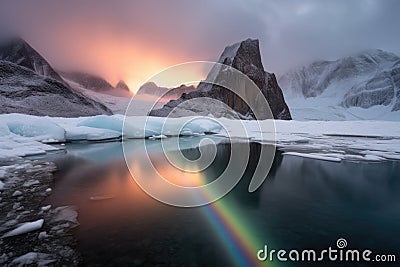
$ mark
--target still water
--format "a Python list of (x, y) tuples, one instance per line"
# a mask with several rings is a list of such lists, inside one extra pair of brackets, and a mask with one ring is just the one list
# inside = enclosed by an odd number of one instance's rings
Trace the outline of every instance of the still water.
[[(279, 262), (276, 258), (272, 263), (257, 261), (257, 251), (266, 245), (275, 250), (308, 249), (322, 250), (336, 245), (337, 238), (346, 238), (349, 248), (362, 250), (368, 248), (374, 253), (395, 254), (400, 260), (400, 163), (395, 161), (372, 163), (343, 162), (337, 163), (282, 155), (277, 151), (272, 168), (263, 185), (255, 192), (249, 193), (247, 189), (253, 171), (256, 165), (261, 144), (251, 144), (249, 164), (243, 177), (237, 186), (227, 195), (213, 204), (195, 208), (179, 208), (160, 203), (143, 192), (130, 175), (123, 156), (122, 145), (118, 142), (89, 144), (67, 144), (67, 153), (53, 158), (59, 167), (53, 192), (48, 201), (52, 206), (75, 205), (78, 209), (80, 226), (73, 231), (86, 266), (266, 266), (364, 266), (366, 263), (344, 262), (330, 262), (308, 263)], [(148, 140), (158, 169), (176, 183), (208, 183), (221, 173), (229, 160), (230, 143), (219, 143), (216, 160), (200, 177), (189, 177), (163, 162), (163, 156), (157, 140)], [(184, 149), (183, 154), (190, 159), (198, 157), (199, 149)], [(186, 142), (193, 143), (200, 142), (195, 138), (187, 138)], [(134, 146), (141, 140), (132, 140), (130, 145)]]

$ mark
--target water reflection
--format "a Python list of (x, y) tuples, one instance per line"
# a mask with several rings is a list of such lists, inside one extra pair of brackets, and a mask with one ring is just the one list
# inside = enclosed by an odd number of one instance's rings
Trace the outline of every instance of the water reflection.
[[(335, 163), (305, 159), (277, 154), (268, 178), (260, 189), (253, 193), (247, 192), (250, 179), (258, 160), (260, 144), (252, 144), (250, 148), (250, 161), (243, 178), (231, 193), (213, 205), (199, 208), (177, 208), (160, 203), (144, 193), (130, 176), (123, 158), (120, 143), (95, 144), (77, 144), (68, 146), (68, 154), (58, 159), (57, 163), (60, 168), (53, 194), (49, 200), (54, 205), (78, 205), (80, 226), (75, 233), (86, 264), (90, 266), (103, 265), (152, 266), (156, 265), (175, 266), (227, 266), (256, 264), (256, 251), (266, 243), (272, 247), (287, 249), (296, 248), (323, 248), (334, 245), (337, 238), (345, 237), (352, 247), (371, 248), (378, 253), (395, 253), (400, 244), (398, 240), (400, 219), (400, 183), (398, 177), (400, 166), (398, 162), (388, 162), (372, 164)], [(167, 176), (174, 183), (189, 185), (206, 183), (218, 177), (229, 159), (230, 143), (219, 142), (216, 160), (200, 175), (187, 175), (165, 164), (159, 148), (159, 141), (150, 141), (149, 145), (158, 170)], [(184, 152), (186, 156), (196, 158), (199, 150), (189, 144), (197, 140), (185, 140), (188, 144)], [(133, 148), (137, 141), (132, 141)]]

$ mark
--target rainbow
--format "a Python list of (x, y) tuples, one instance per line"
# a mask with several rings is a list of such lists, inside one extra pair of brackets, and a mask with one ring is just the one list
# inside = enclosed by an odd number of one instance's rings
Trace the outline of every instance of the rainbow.
[(254, 231), (254, 226), (249, 225), (245, 219), (246, 217), (242, 212), (238, 210), (236, 204), (228, 201), (225, 197), (212, 203), (202, 207), (205, 216), (211, 225), (213, 229), (231, 257), (232, 263), (236, 266), (242, 267), (247, 266), (272, 266), (271, 262), (262, 262), (257, 259), (257, 253), (268, 240), (258, 240), (257, 235)]
[[(255, 225), (251, 225), (247, 219), (248, 217), (243, 210), (240, 210), (238, 204), (227, 196), (225, 196), (220, 199), (204, 206), (198, 207), (204, 215), (206, 219), (222, 244), (230, 258), (231, 263), (235, 266), (241, 267), (260, 266), (280, 266), (279, 262), (258, 261), (257, 252), (261, 249), (263, 249), (265, 244), (272, 245), (265, 240), (260, 240), (258, 232), (261, 229), (256, 229)], [(208, 180), (204, 173), (199, 172), (195, 175), (179, 171), (177, 173), (174, 166), (170, 173), (166, 172), (163, 174), (168, 174), (168, 180), (179, 183), (182, 180), (192, 181), (194, 186), (202, 184)], [(202, 204), (215, 199), (217, 192), (210, 190), (204, 190), (193, 195), (194, 198), (198, 198)], [(174, 157), (174, 150), (168, 157)], [(181, 159), (178, 157), (175, 161), (176, 163)], [(178, 181), (175, 180), (178, 176)]]

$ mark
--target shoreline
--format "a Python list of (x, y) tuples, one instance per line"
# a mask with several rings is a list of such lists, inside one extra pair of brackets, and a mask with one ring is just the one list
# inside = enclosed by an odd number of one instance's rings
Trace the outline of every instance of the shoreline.
[(24, 158), (16, 158), (0, 161), (0, 180), (4, 184), (0, 194), (0, 265), (8, 266), (31, 264), (44, 266), (48, 265), (63, 266), (78, 266), (82, 260), (76, 249), (76, 240), (71, 233), (72, 229), (78, 226), (76, 207), (71, 206), (55, 207), (46, 204), (46, 199), (52, 192), (51, 188), (54, 184), (54, 172), (58, 171), (55, 163), (38, 160), (32, 160)]

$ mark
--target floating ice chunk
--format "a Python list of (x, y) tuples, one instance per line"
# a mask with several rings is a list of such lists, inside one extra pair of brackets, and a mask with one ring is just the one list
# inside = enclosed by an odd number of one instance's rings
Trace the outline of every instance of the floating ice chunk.
[(328, 156), (324, 156), (323, 154), (314, 154), (306, 153), (290, 152), (286, 152), (282, 154), (285, 155), (289, 155), (302, 157), (307, 158), (323, 160), (327, 161), (340, 162), (341, 160), (341, 158)]
[(214, 120), (206, 117), (196, 117), (174, 118), (145, 117), (144, 117), (126, 117), (124, 128), (124, 138), (147, 138), (160, 135), (170, 136), (202, 134), (207, 133), (219, 133), (223, 127)]
[[(59, 148), (38, 142), (28, 137), (23, 137), (12, 134), (8, 136), (4, 137), (0, 137), (0, 158), (9, 158), (16, 157), (33, 155), (44, 154), (48, 151), (52, 151), (59, 150)], [(0, 122), (1, 124), (1, 119)]]
[(42, 212), (43, 211), (47, 211), (50, 210), (51, 206), (52, 205), (49, 205), (41, 207)]
[(43, 224), (44, 220), (43, 219), (39, 219), (39, 220), (31, 222), (28, 222), (21, 225), (15, 229), (11, 231), (8, 232), (2, 236), (2, 238), (14, 236), (27, 233), (30, 232), (35, 231), (41, 228)]
[(164, 135), (154, 135), (148, 138), (154, 140), (161, 139), (165, 139), (168, 137)]
[(386, 158), (384, 159), (400, 160), (400, 153), (389, 152), (383, 151), (375, 151), (368, 150), (360, 152), (363, 153), (366, 155), (373, 155), (381, 157), (382, 159)]
[(42, 231), (44, 232), (40, 232), (38, 236), (38, 239), (41, 239), (39, 240), (47, 238), (49, 236), (46, 231)]
[[(232, 120), (224, 118), (198, 117), (166, 118), (139, 116), (128, 117), (124, 120), (123, 115), (85, 117), (81, 118), (59, 118), (41, 117), (19, 114), (1, 114), (0, 119), (0, 159), (14, 157), (42, 154), (64, 148), (44, 144), (41, 142), (47, 142), (75, 140), (87, 140), (92, 141), (118, 138), (122, 137), (122, 125), (124, 125), (124, 139), (133, 138), (148, 138), (155, 136), (201, 135), (210, 133), (214, 133), (225, 137), (245, 139), (262, 143), (273, 144), (286, 151), (301, 152), (307, 151), (312, 155), (343, 159), (373, 161), (373, 160), (400, 159), (400, 122), (372, 121), (281, 121), (277, 120), (251, 121)], [(0, 166), (0, 177), (5, 175)], [(346, 152), (334, 155), (338, 150)], [(364, 153), (365, 149), (372, 151)]]
[(373, 161), (381, 161), (385, 159), (379, 156), (368, 154), (364, 156), (365, 161), (366, 160)]
[(107, 200), (115, 198), (115, 195), (102, 195), (98, 196), (94, 196), (90, 197), (90, 200), (95, 201)]
[(36, 262), (38, 257), (38, 254), (34, 252), (30, 252), (28, 253), (23, 255), (17, 258), (12, 261), (12, 264), (18, 264), (18, 266), (22, 266), (32, 264)]
[(48, 254), (42, 253), (30, 252), (28, 253), (23, 255), (16, 258), (11, 262), (11, 266), (15, 266), (15, 265), (19, 267), (30, 265), (42, 266), (46, 266), (51, 263), (55, 262), (55, 260), (50, 259), (50, 255)]
[(49, 193), (52, 192), (52, 189), (50, 188), (48, 188), (44, 191)]

